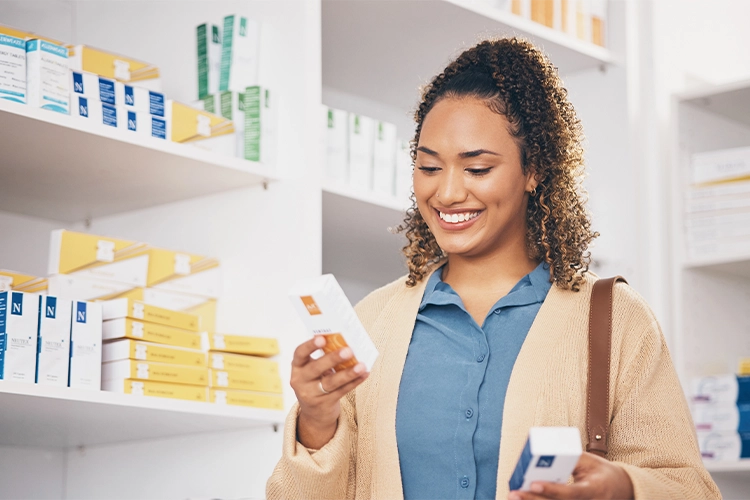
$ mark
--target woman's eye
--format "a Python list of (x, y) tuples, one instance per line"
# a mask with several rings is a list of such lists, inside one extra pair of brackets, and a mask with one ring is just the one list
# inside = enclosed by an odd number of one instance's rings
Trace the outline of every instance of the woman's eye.
[(425, 166), (421, 166), (420, 165), (419, 170), (429, 174), (432, 173), (434, 173), (440, 170), (439, 167), (431, 167)]
[(474, 176), (481, 176), (485, 175), (490, 172), (491, 168), (470, 168), (465, 170)]

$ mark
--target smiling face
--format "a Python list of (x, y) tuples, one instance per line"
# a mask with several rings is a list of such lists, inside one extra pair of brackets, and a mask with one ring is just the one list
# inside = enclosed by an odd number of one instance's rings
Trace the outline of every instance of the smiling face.
[(414, 176), (414, 192), (419, 210), (438, 244), (449, 256), (478, 257), (525, 248), (527, 195), (537, 184), (530, 169), (524, 175), (518, 145), (509, 131), (509, 122), (504, 116), (491, 110), (486, 103), (476, 98), (443, 98), (429, 111), (423, 122), (418, 144)]

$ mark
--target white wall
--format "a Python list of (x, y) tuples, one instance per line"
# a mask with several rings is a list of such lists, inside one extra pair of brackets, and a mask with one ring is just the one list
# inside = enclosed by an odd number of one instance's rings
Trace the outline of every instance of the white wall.
[(64, 451), (0, 446), (0, 500), (16, 500), (20, 499), (53, 500), (65, 497), (65, 483), (66, 457)]

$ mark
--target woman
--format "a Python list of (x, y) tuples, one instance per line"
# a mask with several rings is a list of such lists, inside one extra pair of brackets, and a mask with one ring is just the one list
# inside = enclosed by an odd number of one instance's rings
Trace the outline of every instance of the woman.
[(283, 456), (267, 486), (268, 498), (504, 498), (719, 498), (719, 492), (702, 465), (688, 409), (657, 322), (645, 302), (626, 285), (617, 285), (614, 294), (610, 396), (611, 427), (609, 461), (584, 452), (570, 485), (535, 483), (531, 492), (508, 492), (508, 482), (532, 426), (576, 426), (586, 437), (587, 332), (590, 295), (595, 276), (588, 272), (588, 246), (597, 234), (592, 232), (580, 181), (584, 170), (581, 125), (553, 66), (534, 46), (517, 38), (483, 42), (463, 53), (427, 86), (416, 114), (416, 134), (413, 146), (415, 203), (405, 221), (409, 275), (368, 295), (356, 309), (381, 354), (369, 375), (361, 365), (334, 374), (330, 368), (353, 355), (347, 348), (313, 360), (309, 355), (325, 343), (318, 337), (299, 346), (294, 355), (291, 382), (299, 401), (287, 420)]

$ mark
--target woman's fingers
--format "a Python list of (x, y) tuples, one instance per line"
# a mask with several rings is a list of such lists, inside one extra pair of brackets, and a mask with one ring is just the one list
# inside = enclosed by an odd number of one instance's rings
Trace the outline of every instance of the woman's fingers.
[(304, 366), (312, 360), (310, 357), (313, 352), (325, 346), (326, 341), (324, 337), (320, 336), (317, 336), (303, 343), (296, 348), (293, 356), (292, 365), (294, 367), (300, 367)]
[(320, 383), (325, 391), (329, 393), (334, 393), (347, 386), (365, 374), (366, 370), (366, 366), (359, 362), (356, 366), (330, 375), (323, 376)]
[[(338, 400), (342, 398), (351, 391), (367, 379), (369, 372), (362, 372), (364, 373), (355, 375), (353, 379), (346, 383), (340, 386), (333, 391), (329, 391), (329, 394), (325, 395), (326, 397), (330, 397)], [(324, 378), (322, 383), (326, 384), (328, 377)], [(347, 372), (353, 369), (351, 369), (345, 371)]]

